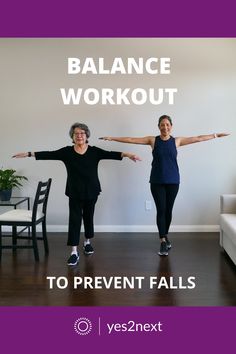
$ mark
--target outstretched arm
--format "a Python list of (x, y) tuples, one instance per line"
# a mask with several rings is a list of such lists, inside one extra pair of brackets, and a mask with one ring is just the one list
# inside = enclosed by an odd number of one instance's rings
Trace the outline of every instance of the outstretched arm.
[(155, 137), (153, 136), (147, 136), (138, 138), (128, 137), (111, 137), (107, 136), (109, 137), (100, 137), (99, 139), (110, 141), (114, 141), (123, 143), (140, 144), (153, 146), (155, 139)]
[(24, 152), (15, 154), (11, 157), (15, 158), (34, 157), (35, 157), (36, 160), (55, 160), (64, 161), (66, 155), (67, 149), (67, 147), (64, 147), (57, 150), (51, 151), (46, 151), (28, 152)]
[(14, 158), (22, 158), (29, 157), (33, 157), (35, 156), (34, 152), (24, 152), (26, 153), (22, 152), (24, 153), (18, 153), (12, 156)]
[(230, 135), (227, 133), (216, 133), (218, 134), (203, 135), (192, 137), (178, 137), (174, 140), (176, 140), (176, 146), (178, 147), (190, 144), (206, 141), (213, 139), (218, 138), (224, 137)]

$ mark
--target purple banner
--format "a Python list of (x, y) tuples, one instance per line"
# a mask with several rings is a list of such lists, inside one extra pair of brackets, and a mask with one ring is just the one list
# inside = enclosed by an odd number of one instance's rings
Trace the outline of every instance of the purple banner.
[(156, 352), (162, 352), (171, 353), (179, 351), (183, 353), (214, 353), (231, 352), (235, 345), (234, 334), (234, 325), (236, 314), (236, 308), (163, 308), (143, 307), (135, 308), (81, 307), (21, 308), (1, 308), (1, 349), (3, 353), (13, 353), (17, 352), (32, 353), (55, 352), (60, 353), (85, 350), (89, 353), (98, 351), (102, 353), (125, 353), (131, 350), (135, 353), (141, 353), (145, 350), (151, 349)]
[(232, 0), (227, 0), (219, 2), (198, 0), (197, 2), (191, 2), (187, 0), (177, 1), (172, 0), (168, 1), (161, 1), (151, 0), (143, 2), (129, 1), (122, 0), (114, 4), (107, 0), (88, 2), (73, 0), (61, 2), (43, 0), (38, 2), (27, 0), (20, 1), (2, 2), (1, 5), (0, 36), (5, 37), (236, 37), (235, 14), (236, 3)]

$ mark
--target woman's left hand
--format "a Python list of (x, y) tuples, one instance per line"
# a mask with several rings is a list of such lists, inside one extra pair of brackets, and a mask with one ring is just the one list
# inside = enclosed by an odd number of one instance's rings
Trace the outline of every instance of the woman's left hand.
[(229, 133), (219, 133), (215, 134), (217, 138), (224, 137), (230, 135)]
[(135, 162), (137, 161), (141, 161), (141, 158), (135, 154), (129, 153), (122, 153), (122, 157), (128, 157), (130, 159)]

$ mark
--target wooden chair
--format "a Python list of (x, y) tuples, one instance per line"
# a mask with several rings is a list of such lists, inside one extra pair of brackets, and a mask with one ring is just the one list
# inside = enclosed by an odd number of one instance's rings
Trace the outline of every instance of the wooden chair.
[[(46, 226), (46, 215), (48, 198), (52, 179), (50, 178), (45, 182), (39, 182), (38, 185), (34, 201), (32, 210), (21, 209), (17, 209), (6, 212), (0, 215), (0, 260), (2, 255), (2, 249), (13, 249), (23, 248), (27, 249), (33, 247), (35, 260), (39, 262), (39, 254), (38, 249), (37, 240), (43, 240), (44, 242), (45, 253), (47, 254), (49, 251), (48, 246)], [(12, 226), (12, 245), (2, 245), (2, 237), (5, 237), (2, 234), (2, 226)], [(20, 227), (29, 228), (31, 231), (28, 236), (21, 236), (22, 231), (17, 234), (17, 229), (18, 225)], [(36, 236), (36, 225), (42, 222), (42, 237)], [(31, 244), (21, 245), (17, 244), (18, 239), (27, 239), (31, 241)]]

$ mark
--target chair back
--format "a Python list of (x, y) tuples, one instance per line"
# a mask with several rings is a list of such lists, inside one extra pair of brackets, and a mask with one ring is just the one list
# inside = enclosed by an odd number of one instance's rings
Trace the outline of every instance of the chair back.
[(44, 182), (39, 181), (38, 185), (34, 201), (32, 212), (32, 221), (35, 221), (37, 218), (37, 213), (39, 205), (42, 204), (41, 209), (45, 217), (46, 215), (47, 205), (49, 193), (51, 185), (52, 179), (50, 178), (49, 177), (48, 181)]

